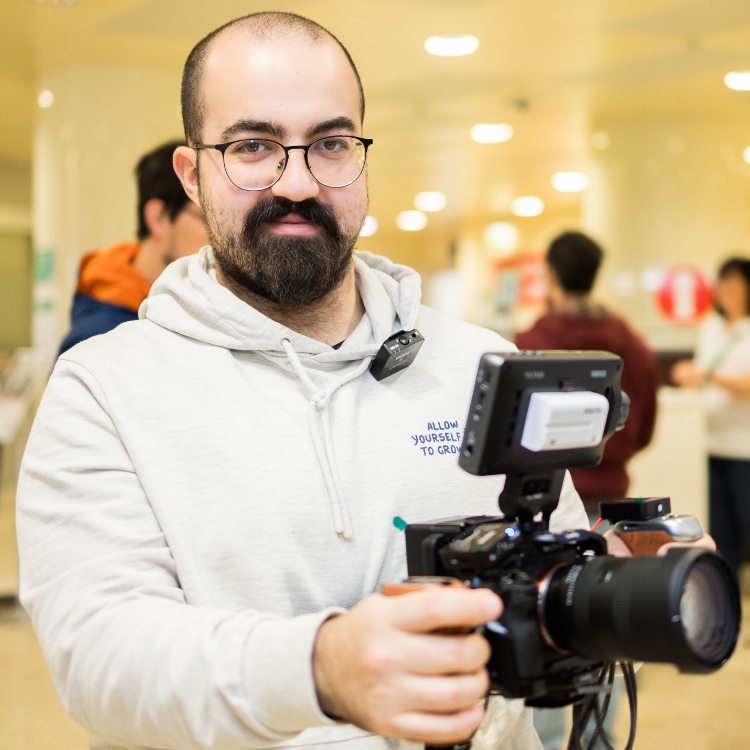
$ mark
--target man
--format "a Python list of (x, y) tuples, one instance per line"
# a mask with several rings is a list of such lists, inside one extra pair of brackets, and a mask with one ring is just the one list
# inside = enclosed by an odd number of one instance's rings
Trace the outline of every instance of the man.
[(135, 168), (138, 194), (138, 221), (137, 242), (127, 241), (99, 250), (88, 253), (81, 259), (77, 286), (71, 311), (71, 328), (61, 344), (59, 353), (64, 352), (77, 343), (97, 334), (103, 333), (126, 321), (137, 319), (140, 305), (147, 295), (152, 284), (168, 264), (177, 258), (196, 252), (208, 242), (201, 211), (188, 197), (172, 166), (173, 153), (184, 141), (175, 141), (163, 144), (142, 156)]
[(589, 515), (598, 515), (598, 501), (625, 497), (628, 487), (627, 462), (639, 451), (646, 447), (652, 439), (657, 409), (657, 393), (660, 381), (656, 356), (643, 340), (623, 319), (609, 311), (593, 298), (592, 291), (603, 256), (603, 250), (592, 238), (580, 232), (572, 231), (561, 234), (551, 242), (546, 255), (548, 286), (548, 312), (541, 317), (530, 330), (517, 334), (515, 341), (520, 349), (554, 349), (599, 350), (613, 352), (623, 359), (622, 387), (631, 399), (630, 410), (625, 427), (609, 439), (601, 463), (595, 467), (570, 470), (575, 484)]
[[(435, 635), (440, 628), (471, 628), (499, 617), (503, 603), (489, 590), (431, 589), (393, 598), (377, 594), (384, 582), (401, 580), (405, 573), (404, 541), (393, 517), (413, 522), (461, 514), (496, 513), (500, 479), (471, 477), (457, 469), (454, 451), (427, 447), (456, 445), (481, 352), (511, 347), (494, 333), (453, 321), (421, 306), (418, 275), (379, 256), (351, 252), (367, 212), (362, 91), (354, 64), (341, 44), (319, 25), (293, 14), (265, 13), (238, 19), (200, 41), (187, 60), (183, 81), (183, 114), (189, 146), (176, 149), (174, 163), (188, 194), (204, 211), (212, 247), (166, 268), (141, 310), (142, 319), (84, 343), (58, 360), (29, 440), (18, 495), (22, 601), (30, 612), (63, 702), (74, 717), (94, 732), (96, 748), (262, 748), (286, 741), (293, 746), (391, 747), (400, 739), (443, 745), (467, 738), (483, 722), (488, 646), (480, 634)], [(477, 740), (525, 750), (539, 747), (528, 712), (519, 701), (492, 700)], [(426, 339), (414, 364), (379, 382), (368, 371), (373, 356), (392, 333), (417, 328)], [(569, 479), (553, 519), (557, 528), (576, 528), (586, 517)]]
[[(607, 310), (593, 299), (592, 291), (603, 257), (603, 250), (592, 238), (580, 232), (570, 231), (561, 234), (552, 241), (546, 255), (548, 287), (548, 312), (539, 319), (531, 329), (516, 336), (516, 344), (522, 349), (552, 349), (601, 350), (615, 353), (623, 359), (622, 387), (631, 399), (629, 415), (625, 427), (610, 438), (606, 445), (601, 463), (596, 467), (571, 469), (571, 475), (592, 523), (599, 517), (599, 502), (625, 497), (629, 482), (626, 466), (631, 457), (648, 445), (652, 438), (656, 415), (659, 380), (658, 364), (655, 355), (625, 321)], [(571, 710), (567, 709), (535, 709), (534, 722), (545, 750), (558, 750), (566, 745), (567, 728), (566, 716)], [(605, 725), (610, 744), (616, 746), (612, 731), (624, 688), (617, 680)], [(593, 719), (587, 729), (585, 746), (595, 728)]]

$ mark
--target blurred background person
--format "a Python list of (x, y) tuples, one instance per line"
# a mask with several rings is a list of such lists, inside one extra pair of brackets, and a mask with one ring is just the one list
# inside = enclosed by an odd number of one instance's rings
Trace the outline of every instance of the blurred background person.
[[(649, 444), (653, 435), (657, 409), (657, 395), (660, 379), (657, 357), (640, 336), (621, 318), (593, 299), (591, 294), (604, 254), (599, 244), (582, 232), (570, 231), (557, 236), (550, 244), (546, 254), (547, 300), (548, 309), (528, 331), (517, 333), (515, 341), (520, 349), (544, 350), (548, 349), (599, 350), (611, 352), (621, 357), (624, 363), (621, 381), (622, 387), (631, 399), (630, 412), (624, 428), (611, 437), (606, 446), (601, 463), (596, 467), (571, 469), (571, 475), (592, 523), (599, 518), (599, 502), (626, 497), (629, 481), (626, 467), (629, 460)], [(556, 750), (567, 745), (567, 719), (570, 707), (558, 709), (534, 709), (534, 723), (545, 750)], [(612, 729), (624, 690), (621, 679), (616, 679), (605, 724), (608, 742), (613, 745)], [(585, 747), (593, 734), (594, 721), (587, 727)]]
[(623, 358), (622, 388), (631, 399), (630, 411), (625, 427), (614, 435), (607, 443), (601, 463), (595, 467), (570, 470), (574, 483), (591, 517), (598, 518), (599, 501), (621, 498), (626, 495), (629, 483), (626, 467), (632, 456), (647, 446), (652, 439), (657, 409), (657, 392), (660, 382), (657, 357), (642, 338), (621, 318), (593, 299), (591, 294), (604, 254), (598, 243), (584, 233), (571, 231), (561, 234), (551, 242), (546, 254), (548, 293), (548, 311), (527, 331), (518, 333), (514, 339), (520, 349), (572, 349), (609, 351)]
[(731, 257), (720, 265), (714, 291), (714, 304), (717, 314), (706, 319), (700, 330), (694, 359), (677, 362), (672, 369), (671, 378), (676, 385), (689, 388), (702, 388), (707, 418), (706, 432), (707, 438), (710, 530), (720, 551), (739, 574), (741, 562), (750, 542), (750, 259), (743, 257)]
[(78, 281), (71, 310), (71, 326), (60, 347), (58, 355), (89, 337), (106, 332), (123, 322), (137, 319), (139, 306), (149, 293), (152, 284), (170, 262), (177, 258), (197, 252), (208, 240), (200, 208), (189, 200), (172, 166), (174, 149), (186, 143), (177, 140), (165, 143), (142, 156), (135, 167), (138, 196), (138, 220), (137, 241), (124, 241), (106, 248), (89, 252), (80, 261)]

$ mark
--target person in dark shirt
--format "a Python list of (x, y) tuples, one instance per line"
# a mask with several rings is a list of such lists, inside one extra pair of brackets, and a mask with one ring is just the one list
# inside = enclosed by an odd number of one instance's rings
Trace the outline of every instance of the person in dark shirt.
[(594, 300), (591, 293), (604, 254), (600, 246), (584, 233), (571, 231), (561, 234), (550, 244), (546, 258), (548, 270), (548, 311), (527, 331), (518, 333), (514, 341), (520, 349), (535, 349), (600, 350), (614, 353), (623, 359), (622, 387), (631, 399), (630, 412), (625, 427), (613, 435), (606, 445), (602, 462), (596, 467), (571, 470), (574, 483), (590, 514), (598, 513), (599, 500), (625, 497), (629, 483), (626, 468), (628, 461), (652, 440), (657, 410), (657, 392), (660, 380), (657, 358), (642, 338), (622, 319)]

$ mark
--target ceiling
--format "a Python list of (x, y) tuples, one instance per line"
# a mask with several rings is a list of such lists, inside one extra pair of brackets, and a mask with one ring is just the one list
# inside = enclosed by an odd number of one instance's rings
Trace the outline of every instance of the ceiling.
[[(375, 139), (377, 151), (370, 166), (371, 208), (383, 227), (393, 226), (397, 212), (411, 208), (417, 191), (438, 189), (448, 196), (447, 208), (429, 221), (445, 226), (507, 214), (510, 197), (538, 194), (550, 211), (575, 212), (581, 194), (556, 193), (549, 181), (555, 171), (585, 169), (591, 154), (592, 133), (622, 118), (715, 117), (746, 125), (750, 146), (750, 93), (730, 92), (722, 83), (726, 71), (750, 69), (750, 0), (347, 0), (211, 0), (4, 0), (0, 36), (0, 160), (30, 163), (38, 78), (45, 72), (72, 66), (97, 64), (148, 65), (179, 70), (194, 43), (215, 27), (232, 18), (259, 10), (292, 10), (322, 23), (342, 40), (358, 65), (368, 99), (364, 134)], [(474, 56), (438, 59), (425, 53), (422, 42), (431, 34), (476, 34), (481, 44)], [(471, 142), (468, 130), (477, 122), (508, 122), (516, 133), (506, 144), (481, 145)]]

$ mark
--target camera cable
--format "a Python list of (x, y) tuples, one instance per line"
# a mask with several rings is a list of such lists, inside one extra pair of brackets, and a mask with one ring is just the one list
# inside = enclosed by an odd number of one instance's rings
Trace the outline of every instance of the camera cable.
[[(618, 666), (625, 682), (630, 712), (630, 728), (627, 742), (623, 750), (633, 750), (637, 712), (637, 696), (635, 670), (632, 662), (622, 661), (604, 666), (600, 672), (599, 680), (600, 690), (573, 705), (573, 723), (566, 750), (615, 750), (608, 738), (604, 724), (610, 706), (611, 690)], [(584, 747), (585, 731), (592, 718), (595, 725), (594, 732)], [(604, 698), (600, 700), (601, 693), (605, 693)]]

